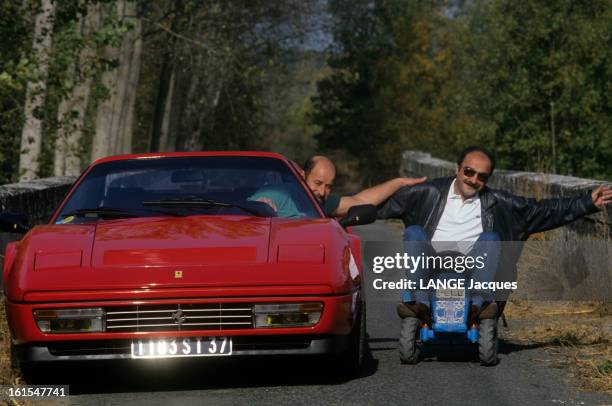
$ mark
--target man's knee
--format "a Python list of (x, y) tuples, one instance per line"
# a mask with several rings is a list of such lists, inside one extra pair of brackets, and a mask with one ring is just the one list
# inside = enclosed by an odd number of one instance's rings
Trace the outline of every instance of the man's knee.
[(429, 240), (428, 236), (423, 227), (417, 225), (413, 225), (405, 228), (404, 233), (404, 238), (403, 236), (404, 241), (425, 241)]
[(500, 238), (498, 234), (494, 232), (484, 232), (479, 236), (478, 241), (500, 241)]

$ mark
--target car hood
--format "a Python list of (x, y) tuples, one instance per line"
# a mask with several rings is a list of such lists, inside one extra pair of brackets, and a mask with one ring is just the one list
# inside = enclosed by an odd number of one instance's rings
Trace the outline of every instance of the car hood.
[(18, 253), (8, 277), (8, 291), (14, 300), (20, 300), (25, 292), (76, 291), (110, 289), (141, 289), (308, 285), (317, 285), (344, 286), (348, 283), (344, 271), (348, 239), (337, 222), (327, 219), (294, 220), (290, 219), (235, 216), (192, 216), (173, 218), (145, 218), (114, 220), (82, 225), (53, 225), (39, 226), (30, 231), (19, 244)]
[(96, 227), (92, 251), (91, 266), (96, 269), (120, 267), (125, 268), (141, 267), (148, 268), (156, 267), (231, 264), (250, 264), (267, 262), (268, 253), (270, 218), (235, 217), (191, 216), (187, 217), (123, 221), (102, 222)]

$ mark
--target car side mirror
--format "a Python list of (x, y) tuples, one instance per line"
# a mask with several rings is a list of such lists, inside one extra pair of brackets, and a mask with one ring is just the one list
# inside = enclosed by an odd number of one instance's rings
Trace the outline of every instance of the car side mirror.
[(0, 214), (0, 232), (17, 233), (24, 234), (30, 229), (28, 219), (25, 215), (14, 213), (4, 212)]
[(365, 205), (360, 205), (352, 206), (348, 211), (347, 215), (339, 220), (340, 225), (345, 228), (352, 226), (369, 224), (374, 222), (377, 218), (377, 210), (376, 206), (367, 204)]

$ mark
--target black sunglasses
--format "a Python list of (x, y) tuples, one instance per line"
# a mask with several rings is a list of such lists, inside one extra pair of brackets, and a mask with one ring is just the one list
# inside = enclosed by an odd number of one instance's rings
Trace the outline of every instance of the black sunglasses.
[(463, 167), (463, 173), (466, 177), (470, 178), (474, 176), (475, 175), (477, 175), (477, 179), (482, 182), (485, 183), (489, 180), (490, 174), (486, 173), (482, 173), (478, 172), (472, 168), (465, 166), (467, 167)]

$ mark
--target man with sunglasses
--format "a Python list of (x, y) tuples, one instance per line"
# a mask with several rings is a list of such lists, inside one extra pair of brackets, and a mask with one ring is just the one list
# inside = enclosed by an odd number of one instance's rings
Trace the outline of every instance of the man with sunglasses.
[[(465, 148), (457, 160), (456, 175), (448, 178), (439, 178), (411, 187), (404, 187), (397, 192), (379, 208), (378, 218), (401, 218), (405, 225), (404, 237), (406, 254), (412, 257), (436, 255), (444, 251), (454, 251), (467, 256), (484, 258), (484, 268), (473, 272), (472, 279), (480, 282), (493, 281), (500, 263), (508, 264), (508, 254), (500, 261), (502, 241), (524, 241), (532, 234), (563, 226), (585, 215), (593, 213), (605, 205), (612, 203), (612, 188), (600, 186), (589, 194), (572, 198), (557, 198), (537, 200), (513, 195), (506, 191), (487, 188), (487, 183), (495, 168), (495, 159), (489, 151), (479, 146)], [(419, 289), (421, 280), (431, 280), (432, 270), (422, 267), (406, 273), (409, 280), (414, 282), (417, 289), (406, 293), (397, 310), (400, 317), (417, 317), (426, 322), (431, 322), (429, 289)], [(483, 319), (497, 318), (502, 311), (492, 297), (490, 291), (477, 290), (472, 292), (472, 308), (470, 312), (470, 323)], [(511, 275), (516, 275), (516, 258), (509, 258)]]

